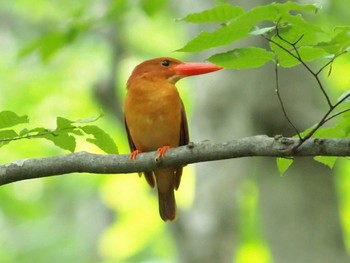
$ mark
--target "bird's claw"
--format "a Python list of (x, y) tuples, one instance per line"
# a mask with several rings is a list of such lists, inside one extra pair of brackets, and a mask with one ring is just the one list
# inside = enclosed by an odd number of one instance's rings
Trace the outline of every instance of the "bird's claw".
[(161, 158), (164, 158), (166, 151), (171, 147), (169, 146), (164, 146), (160, 148), (158, 148), (158, 154), (156, 158), (156, 161), (160, 161)]
[(132, 160), (136, 160), (137, 155), (142, 152), (139, 150), (135, 150), (131, 152), (133, 153), (130, 154), (130, 159)]

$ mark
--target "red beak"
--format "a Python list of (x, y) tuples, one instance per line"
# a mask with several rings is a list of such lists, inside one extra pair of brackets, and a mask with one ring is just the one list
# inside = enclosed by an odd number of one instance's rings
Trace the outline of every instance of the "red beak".
[(175, 70), (176, 74), (176, 75), (183, 76), (190, 76), (195, 75), (204, 74), (220, 70), (223, 68), (216, 65), (208, 63), (183, 63), (178, 65), (173, 68)]

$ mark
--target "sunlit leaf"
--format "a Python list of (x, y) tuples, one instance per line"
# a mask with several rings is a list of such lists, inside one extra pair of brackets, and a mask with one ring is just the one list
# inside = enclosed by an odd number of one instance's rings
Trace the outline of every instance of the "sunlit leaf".
[(4, 111), (0, 112), (0, 129), (11, 127), (19, 124), (28, 123), (29, 121), (28, 117), (27, 115), (19, 116), (15, 113), (11, 111)]
[(217, 54), (209, 58), (208, 57), (208, 61), (227, 68), (241, 69), (248, 68), (254, 68), (259, 67), (265, 64), (265, 63), (274, 59), (274, 54), (264, 49), (260, 48), (249, 47), (249, 48), (234, 49), (234, 50), (224, 53)]
[(281, 176), (284, 175), (284, 174), (293, 162), (294, 161), (293, 159), (281, 158), (276, 158), (277, 166), (279, 172)]
[(187, 22), (196, 23), (218, 22), (224, 22), (232, 19), (245, 12), (244, 11), (241, 7), (227, 4), (224, 5), (220, 5), (210, 9), (201, 12), (189, 14), (186, 17), (179, 19)]
[(116, 154), (118, 153), (118, 149), (114, 141), (110, 136), (109, 134), (108, 134), (100, 128), (94, 125), (85, 125), (87, 126), (79, 127), (87, 134), (89, 134), (94, 136), (94, 138), (87, 138), (87, 141), (94, 144), (104, 151), (105, 152), (111, 154)]

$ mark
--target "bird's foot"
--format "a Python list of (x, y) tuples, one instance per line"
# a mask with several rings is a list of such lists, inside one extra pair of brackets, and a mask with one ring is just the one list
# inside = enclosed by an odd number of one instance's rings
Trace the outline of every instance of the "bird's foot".
[(138, 154), (142, 152), (141, 150), (136, 150), (132, 151), (132, 153), (130, 154), (130, 158), (131, 160), (135, 160)]
[(161, 158), (164, 158), (166, 151), (171, 147), (169, 146), (164, 146), (160, 148), (158, 148), (158, 154), (156, 158), (157, 163), (159, 161), (160, 161)]

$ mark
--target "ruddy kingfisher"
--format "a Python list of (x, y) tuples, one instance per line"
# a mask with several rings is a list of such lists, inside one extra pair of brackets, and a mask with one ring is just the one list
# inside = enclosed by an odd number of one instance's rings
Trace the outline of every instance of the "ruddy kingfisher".
[[(221, 67), (208, 63), (186, 63), (173, 58), (166, 57), (162, 57), (145, 61), (135, 67), (127, 82), (127, 93), (124, 104), (125, 124), (129, 145), (132, 152), (130, 158), (135, 159), (138, 153), (158, 150), (158, 158), (164, 158), (167, 149), (189, 144), (189, 137), (187, 119), (183, 103), (176, 88), (175, 83), (179, 80), (184, 77), (208, 73), (222, 69)], [(148, 183), (152, 187), (157, 186), (158, 191), (159, 211), (161, 218), (165, 221), (171, 221), (175, 219), (176, 215), (176, 206), (174, 192), (179, 187), (183, 168), (181, 165), (180, 167), (166, 168), (143, 173)]]

